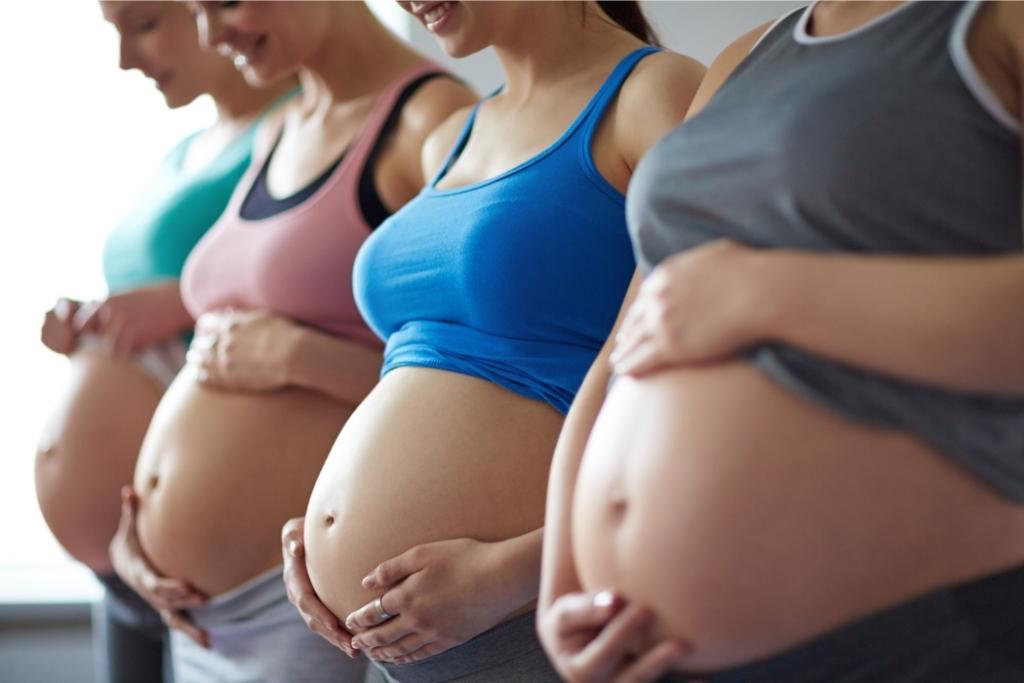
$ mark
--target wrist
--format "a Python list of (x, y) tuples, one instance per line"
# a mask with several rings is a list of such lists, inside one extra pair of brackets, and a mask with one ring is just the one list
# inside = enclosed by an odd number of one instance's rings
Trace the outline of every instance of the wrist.
[(796, 295), (799, 291), (796, 285), (799, 279), (795, 274), (799, 266), (800, 256), (793, 252), (778, 250), (758, 250), (749, 251), (744, 257), (745, 263), (742, 269), (745, 295), (743, 304), (744, 318), (748, 321), (750, 338), (756, 341), (781, 341), (789, 323), (790, 311), (794, 310)]
[(539, 544), (535, 543), (531, 534), (506, 540), (484, 544), (486, 573), (495, 578), (495, 589), (501, 603), (507, 607), (510, 613), (526, 605), (536, 601), (539, 589), (540, 563), (540, 551)]
[(311, 344), (312, 338), (300, 325), (290, 325), (282, 339), (284, 347), (284, 384), (292, 386), (307, 386), (309, 379), (309, 365), (308, 360), (312, 354)]

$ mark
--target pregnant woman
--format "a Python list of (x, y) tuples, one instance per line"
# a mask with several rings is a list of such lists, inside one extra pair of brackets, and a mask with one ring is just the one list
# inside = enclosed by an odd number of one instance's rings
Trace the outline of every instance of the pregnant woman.
[[(633, 168), (647, 148), (679, 121), (704, 70), (694, 61), (649, 47), (649, 32), (635, 3), (443, 3), (403, 3), (439, 40), (448, 55), (460, 57), (493, 45), (508, 78), (502, 91), (447, 121), (428, 143), (425, 163), (435, 177), (420, 195), (386, 222), (363, 247), (355, 267), (357, 300), (374, 329), (387, 340), (381, 381), (346, 423), (317, 482), (304, 521), (288, 525), (284, 540), (292, 597), (317, 631), (349, 651), (368, 651), (378, 681), (557, 681), (536, 640), (532, 607), (537, 595), (545, 487), (551, 453), (566, 411), (587, 369), (607, 336), (635, 266), (625, 226), (624, 192)], [(602, 6), (631, 28), (612, 20)]]
[(422, 187), (421, 143), (439, 122), (474, 99), (467, 90), (450, 79), (427, 77), (437, 71), (395, 39), (362, 3), (217, 3), (193, 3), (206, 44), (230, 55), (249, 82), (259, 86), (298, 72), (304, 93), (260, 129), (254, 161), (221, 219), (193, 251), (182, 276), (183, 300), (198, 322), (188, 364), (162, 398), (143, 444), (132, 490), (126, 493), (122, 525), (114, 544), (116, 569), (174, 625), (172, 652), (177, 683), (200, 681), (361, 681), (363, 662), (353, 662), (309, 632), (285, 597), (280, 571), (280, 526), (304, 509), (316, 477), (341, 426), (376, 381), (380, 365), (379, 343), (361, 320), (351, 296), (351, 267), (356, 252), (375, 225)]
[(137, 69), (153, 80), (171, 109), (182, 107), (208, 93), (216, 104), (217, 120), (207, 129), (187, 137), (170, 151), (124, 221), (108, 236), (103, 253), (103, 270), (110, 294), (103, 301), (84, 303), (63, 299), (46, 315), (41, 338), (50, 349), (68, 356), (72, 369), (70, 382), (40, 440), (36, 463), (36, 486), (39, 503), (47, 524), (68, 553), (94, 570), (106, 588), (102, 614), (94, 625), (101, 679), (115, 681), (160, 681), (164, 630), (158, 616), (113, 574), (107, 549), (119, 521), (118, 490), (131, 479), (142, 438), (162, 393), (184, 361), (185, 342), (182, 336), (193, 324), (181, 301), (177, 280), (187, 255), (220, 214), (249, 162), (255, 120), (292, 84), (285, 83), (259, 91), (249, 87), (227, 59), (201, 50), (194, 22), (182, 4), (171, 2), (102, 2), (103, 17), (120, 33), (120, 68)]
[[(588, 632), (615, 632), (621, 615), (649, 609), (654, 626), (649, 640), (676, 639), (676, 669), (710, 672), (712, 681), (1012, 681), (1024, 678), (1024, 367), (1021, 120), (1024, 85), (1024, 6), (1011, 3), (821, 3), (799, 11), (734, 43), (712, 68), (688, 121), (652, 150), (637, 173), (628, 206), (642, 269), (652, 271), (623, 320), (611, 359), (621, 378), (600, 406), (608, 374), (603, 358), (594, 366), (560, 443), (552, 478), (541, 623), (546, 645), (570, 681), (608, 680), (615, 668), (589, 669), (575, 655)], [(624, 661), (634, 645), (619, 640), (603, 661)]]

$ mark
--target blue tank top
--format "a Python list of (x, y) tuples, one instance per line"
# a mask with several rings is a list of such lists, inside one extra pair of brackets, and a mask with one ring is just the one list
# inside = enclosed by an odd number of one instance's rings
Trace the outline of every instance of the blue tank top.
[(526, 161), (490, 179), (457, 188), (441, 189), (435, 187), (464, 149), (471, 133), (479, 105), (473, 110), (442, 169), (417, 197), (383, 223), (362, 246), (354, 266), (354, 291), (357, 305), (372, 329), (386, 341), (382, 375), (401, 366), (431, 367), (485, 379), (526, 397), (543, 401), (565, 414), (613, 324), (635, 266), (626, 224), (624, 196), (597, 171), (590, 150), (595, 129), (633, 67), (656, 48), (644, 47), (624, 57), (569, 128), (549, 147)]

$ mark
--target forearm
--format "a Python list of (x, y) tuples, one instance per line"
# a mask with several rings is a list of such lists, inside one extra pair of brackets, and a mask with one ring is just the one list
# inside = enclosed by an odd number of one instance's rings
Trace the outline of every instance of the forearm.
[(526, 605), (533, 603), (537, 598), (539, 588), (540, 566), (544, 528), (538, 528), (520, 536), (492, 544), (492, 567), (501, 578), (501, 594), (496, 596), (507, 608), (509, 614)]
[(287, 372), (288, 383), (322, 393), (350, 405), (358, 405), (378, 382), (382, 359), (379, 351), (357, 343), (339, 339), (306, 327), (296, 327), (293, 332)]
[(761, 299), (765, 337), (849, 364), (903, 379), (957, 391), (997, 393), (1024, 393), (1024, 316), (1020, 315), (1024, 296), (1024, 256), (978, 258), (896, 257), (845, 255), (827, 255), (793, 252), (763, 252), (755, 269), (755, 283), (765, 282)]
[(606, 341), (587, 373), (568, 413), (555, 448), (548, 484), (538, 614), (542, 614), (558, 597), (581, 589), (573, 560), (571, 528), (573, 504), (576, 480), (586, 445), (603, 403), (612, 372), (609, 359), (616, 335), (621, 326), (624, 314), (634, 300), (641, 281), (640, 274), (634, 274), (626, 294), (618, 317)]

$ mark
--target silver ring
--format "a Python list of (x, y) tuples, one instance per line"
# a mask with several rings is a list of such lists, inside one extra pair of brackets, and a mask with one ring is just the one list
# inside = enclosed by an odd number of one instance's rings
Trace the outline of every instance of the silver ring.
[(383, 594), (374, 600), (373, 604), (378, 614), (383, 621), (389, 620), (395, 616), (391, 614), (383, 607)]

